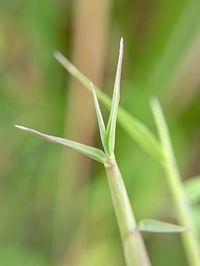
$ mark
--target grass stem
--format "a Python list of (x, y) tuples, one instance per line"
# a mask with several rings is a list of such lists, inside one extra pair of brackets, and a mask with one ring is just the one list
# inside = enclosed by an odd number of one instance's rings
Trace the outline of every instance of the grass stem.
[(121, 174), (114, 156), (106, 157), (106, 162), (104, 164), (108, 179), (111, 194), (115, 212), (117, 220), (119, 227), (121, 238), (123, 246), (126, 264), (128, 266), (151, 266), (141, 234), (137, 228), (136, 220), (135, 219), (128, 196)]

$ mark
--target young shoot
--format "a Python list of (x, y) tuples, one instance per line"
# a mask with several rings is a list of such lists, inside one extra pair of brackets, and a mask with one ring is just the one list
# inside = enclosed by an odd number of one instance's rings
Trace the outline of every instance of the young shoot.
[[(128, 266), (149, 266), (151, 265), (143, 239), (140, 231), (155, 232), (181, 232), (185, 231), (185, 228), (176, 225), (172, 225), (150, 219), (143, 220), (137, 225), (136, 219), (131, 207), (130, 201), (114, 154), (115, 147), (116, 125), (119, 106), (120, 92), (120, 86), (123, 52), (123, 39), (121, 39), (120, 44), (119, 54), (115, 80), (112, 100), (111, 104), (107, 103), (111, 108), (107, 125), (105, 125), (104, 121), (97, 98), (95, 86), (89, 81), (89, 88), (93, 94), (94, 105), (98, 123), (103, 150), (88, 146), (74, 141), (61, 138), (45, 134), (29, 128), (16, 125), (17, 128), (40, 137), (54, 143), (60, 144), (76, 150), (85, 155), (95, 160), (100, 162), (104, 165), (107, 176), (114, 209), (116, 216), (119, 228), (126, 264)], [(135, 121), (135, 125), (137, 125), (136, 136), (140, 132), (150, 140), (151, 149), (157, 148), (157, 152), (159, 149), (153, 137), (146, 129), (147, 128), (141, 126), (139, 122)], [(56, 57), (60, 60), (64, 60), (60, 54), (56, 54)], [(78, 71), (72, 66), (70, 71)], [(88, 85), (88, 79), (82, 80)], [(124, 111), (121, 110), (122, 117)], [(97, 90), (98, 94), (101, 95), (99, 91)]]

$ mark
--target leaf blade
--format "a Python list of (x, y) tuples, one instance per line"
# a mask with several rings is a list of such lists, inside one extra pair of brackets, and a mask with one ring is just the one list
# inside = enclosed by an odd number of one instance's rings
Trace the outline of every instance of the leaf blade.
[(170, 138), (168, 127), (159, 101), (156, 97), (155, 97), (151, 99), (151, 106), (153, 114), (158, 131), (160, 138), (161, 143), (161, 147), (163, 151), (165, 158), (171, 158), (175, 163), (175, 158)]
[(110, 114), (108, 122), (106, 131), (107, 145), (109, 149), (109, 153), (111, 154), (114, 152), (115, 144), (116, 126), (118, 110), (120, 97), (120, 88), (121, 74), (123, 55), (123, 38), (121, 38), (120, 45), (118, 61), (115, 81), (113, 94), (112, 98), (112, 102)]
[(15, 125), (15, 127), (24, 131), (40, 137), (50, 142), (59, 144), (67, 147), (76, 150), (92, 159), (93, 159), (102, 163), (104, 163), (105, 155), (102, 151), (96, 148), (83, 144), (73, 141), (66, 139), (61, 138), (46, 134), (36, 130), (29, 128), (23, 126)]
[(146, 232), (159, 233), (179, 233), (188, 231), (189, 229), (182, 226), (177, 225), (160, 221), (159, 220), (149, 219), (144, 219), (139, 222), (138, 229), (140, 231)]
[(104, 148), (104, 150), (107, 154), (107, 149), (105, 141), (105, 133), (106, 131), (104, 122), (102, 114), (100, 108), (97, 97), (92, 81), (90, 84), (93, 96), (93, 98), (96, 114), (99, 128), (101, 140), (102, 144)]

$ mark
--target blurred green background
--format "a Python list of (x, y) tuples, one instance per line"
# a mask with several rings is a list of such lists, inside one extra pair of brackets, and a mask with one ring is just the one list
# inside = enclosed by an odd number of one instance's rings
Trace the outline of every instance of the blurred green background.
[[(47, 265), (64, 266), (119, 266), (124, 265), (123, 255), (105, 173), (103, 167), (77, 154), (18, 131), (12, 125), (17, 124), (28, 126), (54, 135), (63, 136), (89, 144), (100, 146), (91, 95), (67, 74), (52, 56), (55, 48), (65, 55), (95, 83), (110, 95), (113, 87), (119, 42), (123, 35), (125, 44), (121, 98), (121, 105), (146, 124), (157, 134), (149, 104), (150, 96), (158, 96), (166, 114), (178, 163), (183, 179), (198, 175), (200, 171), (200, 93), (200, 22), (199, 18), (200, 2), (196, 0), (133, 0), (101, 0), (56, 0), (8, 0), (0, 0), (0, 187), (0, 266), (43, 266)], [(119, 126), (117, 136), (116, 155), (138, 220), (142, 218), (153, 218), (176, 223), (175, 214), (164, 173), (159, 164), (141, 150)], [(144, 235), (153, 265), (168, 266), (187, 265), (179, 235), (149, 234)], [(194, 216), (200, 227), (200, 209), (198, 202), (193, 206)], [(102, 107), (106, 118), (109, 113)]]

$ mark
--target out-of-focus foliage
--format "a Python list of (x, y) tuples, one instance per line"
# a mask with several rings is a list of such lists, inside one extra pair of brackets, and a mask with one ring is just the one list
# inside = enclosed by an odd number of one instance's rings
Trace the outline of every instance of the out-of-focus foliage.
[[(26, 125), (54, 135), (63, 136), (65, 108), (67, 104), (68, 88), (66, 84), (66, 72), (57, 64), (52, 55), (54, 50), (58, 49), (71, 57), (69, 46), (73, 33), (72, 13), (75, 21), (74, 1), (20, 0), (0, 1), (0, 146), (0, 265), (9, 266), (37, 265), (71, 265), (66, 258), (68, 253), (76, 259), (77, 266), (99, 265), (120, 266), (124, 264), (117, 228), (105, 175), (102, 168), (95, 163), (88, 183), (80, 185), (73, 198), (64, 199), (60, 208), (65, 209), (65, 205), (69, 206), (65, 226), (58, 229), (65, 235), (65, 243), (62, 244), (59, 256), (55, 252), (55, 243), (59, 241), (55, 227), (56, 213), (57, 183), (61, 157), (60, 148), (33, 137), (20, 133), (12, 126), (16, 123)], [(158, 96), (165, 108), (178, 162), (183, 178), (199, 175), (200, 170), (198, 160), (200, 153), (199, 132), (200, 116), (199, 75), (200, 67), (195, 59), (200, 57), (200, 53), (197, 48), (200, 38), (199, 16), (200, 2), (196, 0), (167, 0), (161, 1), (117, 0), (112, 3), (104, 83), (105, 88), (113, 87), (119, 40), (122, 35), (125, 43), (122, 86), (121, 104), (135, 116), (145, 122), (152, 130), (156, 132), (149, 106), (149, 98), (154, 95)], [(138, 220), (146, 217), (175, 222), (175, 215), (163, 172), (159, 165), (147, 155), (118, 127), (116, 139), (116, 151), (119, 164)], [(187, 265), (179, 237), (175, 235), (155, 235), (145, 233), (145, 238), (153, 265), (166, 266)], [(83, 227), (86, 238), (86, 246), (79, 250), (80, 239), (79, 234)], [(199, 203), (194, 205), (194, 216), (200, 228)], [(69, 184), (73, 178), (66, 173)], [(87, 39), (87, 30), (83, 30)], [(86, 203), (83, 209), (82, 201)], [(59, 264), (54, 261), (64, 261)], [(187, 80), (187, 87), (183, 86)]]

